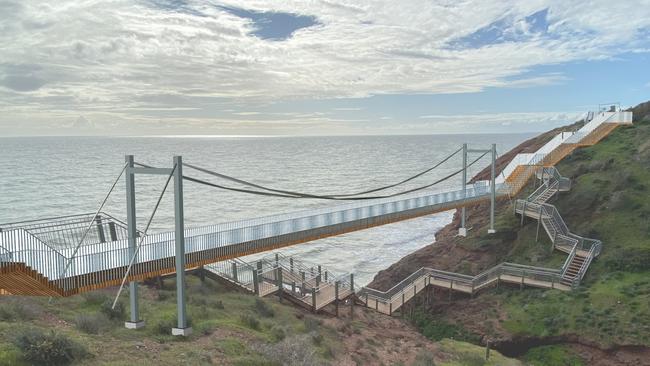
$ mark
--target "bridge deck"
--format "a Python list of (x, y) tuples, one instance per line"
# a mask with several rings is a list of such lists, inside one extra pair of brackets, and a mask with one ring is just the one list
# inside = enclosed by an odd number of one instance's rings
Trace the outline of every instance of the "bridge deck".
[[(464, 198), (461, 190), (415, 195), (406, 198), (372, 201), (364, 203), (303, 212), (185, 230), (186, 267), (190, 268), (346, 233), (427, 215), (467, 205), (471, 205), (489, 198), (489, 189), (485, 184), (468, 186)], [(16, 294), (52, 296), (53, 291), (60, 296), (67, 296), (86, 291), (120, 284), (131, 258), (131, 252), (127, 239), (82, 246), (72, 261), (66, 276), (61, 278), (65, 266), (72, 254), (73, 248), (54, 249), (26, 230), (20, 229), (0, 232), (0, 247), (10, 248), (11, 257), (9, 261), (0, 262), (0, 288)], [(127, 280), (140, 280), (174, 272), (174, 232), (146, 236)], [(8, 275), (20, 276), (26, 273), (38, 273), (42, 275), (29, 288), (15, 285)], [(19, 274), (11, 263), (24, 263), (26, 270)], [(498, 185), (501, 196), (506, 186)]]

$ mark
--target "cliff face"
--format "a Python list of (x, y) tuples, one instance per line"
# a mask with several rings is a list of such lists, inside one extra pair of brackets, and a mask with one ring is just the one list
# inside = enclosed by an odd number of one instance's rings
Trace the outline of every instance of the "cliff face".
[[(436, 242), (420, 249), (401, 259), (386, 269), (379, 272), (368, 286), (382, 291), (388, 289), (421, 267), (426, 266), (442, 270), (457, 271), (469, 274), (475, 274), (497, 263), (499, 258), (505, 255), (503, 251), (495, 251), (478, 248), (479, 249), (468, 248), (458, 245), (457, 231), (460, 226), (460, 210), (456, 210), (451, 223), (447, 225), (436, 234)], [(498, 158), (496, 162), (497, 174), (501, 172), (514, 156), (521, 153), (531, 153), (536, 151), (560, 132), (572, 131), (580, 127), (582, 123), (578, 122), (571, 125), (557, 128), (541, 134), (522, 143)], [(467, 222), (467, 228), (473, 228), (484, 227), (488, 222), (489, 203), (484, 203), (466, 208)], [(472, 178), (470, 182), (489, 179), (491, 170), (487, 167)], [(495, 238), (501, 238), (509, 233), (497, 233)], [(502, 206), (504, 201), (497, 203)]]

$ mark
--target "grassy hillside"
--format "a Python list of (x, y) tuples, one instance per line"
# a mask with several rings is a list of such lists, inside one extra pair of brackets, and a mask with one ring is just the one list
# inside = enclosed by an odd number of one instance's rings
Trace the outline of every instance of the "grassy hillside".
[(286, 303), (280, 303), (276, 297), (259, 299), (250, 294), (234, 291), (208, 279), (204, 282), (193, 276), (188, 276), (188, 313), (195, 333), (187, 338), (171, 337), (170, 330), (175, 324), (175, 285), (173, 279), (166, 280), (163, 288), (141, 286), (141, 314), (147, 325), (138, 331), (124, 329), (123, 324), (126, 315), (123, 307), (109, 311), (116, 289), (107, 289), (68, 298), (53, 298), (0, 296), (0, 366), (43, 365), (247, 365), (396, 365), (409, 366), (452, 365), (519, 365), (518, 360), (506, 358), (493, 350), (489, 362), (484, 362), (484, 347), (453, 340), (429, 341), (403, 320), (356, 306), (354, 319), (349, 318), (349, 307), (342, 307), (339, 319), (329, 315), (315, 315)]
[[(562, 175), (570, 177), (573, 183), (571, 191), (561, 194), (552, 204), (556, 205), (571, 231), (577, 234), (603, 240), (603, 252), (592, 264), (578, 291), (569, 292), (537, 289), (520, 289), (506, 286), (487, 292), (475, 299), (460, 299), (461, 304), (441, 304), (431, 312), (433, 320), (454, 323), (465, 332), (487, 339), (540, 339), (550, 343), (573, 342), (596, 345), (603, 348), (625, 345), (650, 346), (650, 119), (641, 113), (636, 113), (635, 126), (618, 127), (610, 136), (594, 146), (577, 150), (557, 166)], [(505, 253), (493, 259), (494, 263), (485, 263), (484, 267), (503, 261), (560, 268), (567, 255), (551, 250), (551, 243), (542, 228), (536, 243), (537, 222), (529, 219), (521, 228), (519, 218), (514, 216), (512, 205), (506, 201), (499, 209), (497, 219), (497, 235), (486, 235), (487, 228), (478, 224), (467, 239), (455, 239), (456, 244), (474, 252)], [(568, 352), (567, 359), (572, 351), (555, 346), (532, 349), (527, 357), (534, 357), (538, 364), (552, 364), (558, 353)]]

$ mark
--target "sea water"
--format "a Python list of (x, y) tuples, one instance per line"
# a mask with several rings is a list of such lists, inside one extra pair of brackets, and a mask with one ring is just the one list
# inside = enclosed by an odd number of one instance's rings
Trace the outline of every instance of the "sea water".
[[(133, 154), (136, 161), (158, 167), (171, 167), (173, 155), (182, 155), (185, 162), (265, 186), (315, 194), (338, 194), (362, 191), (400, 181), (432, 166), (455, 151), (466, 141), (471, 148), (486, 149), (496, 142), (498, 152), (503, 153), (530, 136), (525, 134), (467, 135), (295, 137), (218, 137), (24, 137), (0, 138), (0, 223), (81, 213), (94, 213), (124, 165), (124, 155)], [(284, 248), (280, 252), (329, 268), (334, 271), (355, 273), (356, 283), (362, 285), (370, 281), (376, 273), (408, 254), (433, 242), (437, 231), (451, 221), (451, 211)], [(184, 185), (184, 203), (186, 228), (342, 203), (334, 201), (311, 199), (294, 199), (252, 195), (213, 188), (186, 181)], [(139, 229), (143, 229), (166, 180), (162, 175), (150, 176), (138, 175), (136, 179), (137, 217)], [(378, 194), (394, 193), (428, 184), (461, 168), (461, 154), (457, 154), (440, 168), (406, 184)], [(173, 192), (171, 188), (165, 195), (152, 223), (150, 232), (173, 230)], [(125, 220), (125, 191), (123, 177), (118, 183), (102, 211)], [(242, 186), (184, 167), (184, 175), (198, 178), (226, 186)], [(460, 187), (462, 178), (458, 175), (434, 187), (430, 191)], [(469, 177), (491, 162), (488, 155), (470, 169)]]

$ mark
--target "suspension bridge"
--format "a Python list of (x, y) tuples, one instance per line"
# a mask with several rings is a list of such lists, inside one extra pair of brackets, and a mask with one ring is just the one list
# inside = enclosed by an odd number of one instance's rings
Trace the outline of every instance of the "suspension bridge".
[[(495, 144), (488, 149), (470, 149), (466, 145), (430, 168), (397, 183), (360, 192), (324, 195), (275, 189), (232, 177), (184, 162), (180, 156), (174, 157), (171, 168), (155, 167), (136, 161), (133, 156), (127, 156), (124, 167), (96, 213), (26, 221), (0, 225), (0, 295), (69, 296), (106, 287), (128, 284), (131, 313), (126, 327), (139, 328), (145, 323), (139, 318), (137, 281), (175, 273), (177, 279), (178, 325), (172, 332), (178, 335), (189, 335), (185, 310), (185, 270), (203, 267), (211, 274), (262, 296), (277, 292), (315, 311), (350, 296), (365, 298), (365, 305), (390, 314), (423, 289), (432, 285), (472, 293), (494, 282), (493, 278), (524, 284), (567, 289), (576, 286), (591, 260), (600, 250), (593, 240), (587, 248), (583, 239), (572, 234), (558, 221), (544, 199), (564, 189), (566, 182), (551, 167), (578, 147), (595, 144), (619, 125), (632, 123), (632, 113), (617, 110), (587, 114), (585, 124), (577, 131), (559, 134), (535, 153), (517, 155), (497, 176)], [(387, 293), (365, 288), (355, 292), (353, 275), (335, 273), (319, 267), (309, 266), (293, 259), (277, 256), (249, 264), (238, 258), (249, 255), (463, 207), (459, 235), (466, 235), (464, 206), (490, 201), (490, 232), (494, 232), (494, 209), (497, 198), (515, 196), (533, 176), (541, 180), (541, 187), (546, 187), (538, 196), (516, 205), (519, 214), (540, 219), (558, 249), (569, 252), (570, 259), (561, 270), (536, 269), (506, 263), (488, 273), (473, 277), (426, 269), (418, 271)], [(335, 206), (186, 229), (184, 223), (183, 182), (189, 182), (242, 193), (288, 198), (315, 199), (347, 202)], [(144, 230), (138, 230), (135, 215), (135, 175), (158, 174), (168, 177)], [(175, 231), (151, 234), (148, 230), (170, 181), (173, 180)], [(429, 184), (391, 194), (379, 194), (425, 175), (462, 152), (462, 168)], [(126, 181), (127, 218), (125, 223), (101, 210), (122, 175)], [(467, 184), (467, 170), (487, 154), (491, 156), (490, 180)], [(463, 181), (458, 189), (432, 191), (437, 185), (459, 175)], [(210, 178), (201, 179), (183, 174), (185, 167)], [(215, 178), (229, 183), (214, 183)], [(468, 156), (479, 156), (468, 162)], [(573, 274), (571, 282), (566, 273)]]

